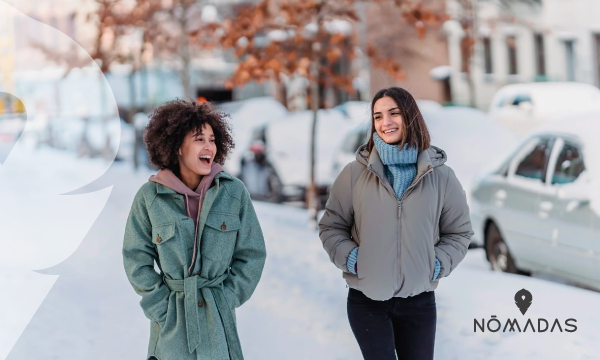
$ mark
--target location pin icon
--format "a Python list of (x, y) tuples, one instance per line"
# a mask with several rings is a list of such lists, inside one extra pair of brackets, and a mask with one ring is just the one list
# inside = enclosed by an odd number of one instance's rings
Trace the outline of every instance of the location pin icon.
[(532, 301), (532, 295), (529, 291), (525, 289), (520, 289), (515, 295), (514, 300), (515, 298), (515, 303), (522, 313), (524, 315), (530, 306)]

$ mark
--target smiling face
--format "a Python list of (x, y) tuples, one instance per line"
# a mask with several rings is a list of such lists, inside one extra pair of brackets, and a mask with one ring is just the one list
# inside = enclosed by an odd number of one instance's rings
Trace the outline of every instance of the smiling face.
[(393, 98), (389, 96), (384, 96), (376, 101), (373, 108), (373, 117), (374, 127), (378, 135), (388, 144), (397, 144), (402, 140), (403, 120), (400, 110)]
[(199, 133), (192, 131), (188, 133), (184, 139), (178, 154), (181, 177), (186, 177), (190, 175), (202, 176), (210, 174), (213, 161), (217, 152), (217, 147), (215, 143), (215, 138), (212, 127), (208, 124), (204, 124)]

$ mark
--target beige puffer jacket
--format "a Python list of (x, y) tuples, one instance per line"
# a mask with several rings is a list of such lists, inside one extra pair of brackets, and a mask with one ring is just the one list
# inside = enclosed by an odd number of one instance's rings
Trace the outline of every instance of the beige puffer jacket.
[[(369, 157), (365, 144), (357, 152), (357, 159), (346, 166), (333, 184), (324, 214), (319, 223), (319, 235), (332, 262), (344, 272), (343, 276), (350, 287), (361, 291), (370, 298), (376, 300), (386, 300), (392, 297), (407, 297), (436, 289), (440, 278), (448, 276), (464, 258), (473, 233), (465, 193), (452, 169), (444, 164), (447, 158), (444, 151), (434, 146), (418, 153), (416, 177), (399, 200), (384, 174), (384, 166), (374, 146)], [(358, 245), (357, 276), (349, 272), (346, 265), (348, 255)], [(436, 280), (432, 281), (436, 256), (441, 264), (441, 271)]]

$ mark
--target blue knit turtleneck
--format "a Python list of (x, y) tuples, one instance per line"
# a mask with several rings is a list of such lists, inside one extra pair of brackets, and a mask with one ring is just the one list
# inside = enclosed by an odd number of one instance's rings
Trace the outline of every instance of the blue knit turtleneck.
[(408, 144), (405, 144), (401, 151), (397, 145), (387, 144), (376, 132), (373, 135), (374, 144), (381, 160), (384, 165), (384, 172), (390, 184), (391, 184), (398, 199), (400, 199), (405, 190), (410, 186), (416, 175), (417, 171), (417, 164), (418, 151), (415, 147), (408, 148)]

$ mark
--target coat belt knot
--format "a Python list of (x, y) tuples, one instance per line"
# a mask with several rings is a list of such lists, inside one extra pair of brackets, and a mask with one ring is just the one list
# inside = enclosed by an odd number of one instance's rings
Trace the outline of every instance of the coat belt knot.
[[(232, 310), (230, 308), (221, 285), (228, 276), (227, 272), (213, 279), (207, 279), (196, 275), (180, 280), (169, 279), (163, 276), (164, 283), (173, 291), (183, 292), (187, 332), (187, 338), (190, 354), (197, 349), (199, 354), (207, 359), (215, 359), (220, 352), (215, 346), (220, 346), (212, 326), (203, 326), (204, 331), (200, 330), (200, 324), (208, 324), (222, 322), (229, 350), (230, 360), (243, 360), (241, 347), (236, 328)], [(198, 292), (199, 288), (203, 298), (203, 305), (199, 308)]]

